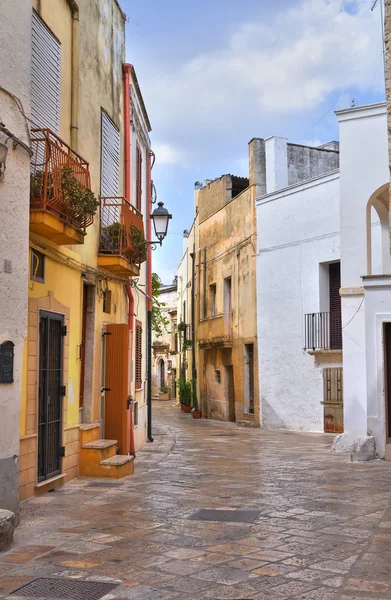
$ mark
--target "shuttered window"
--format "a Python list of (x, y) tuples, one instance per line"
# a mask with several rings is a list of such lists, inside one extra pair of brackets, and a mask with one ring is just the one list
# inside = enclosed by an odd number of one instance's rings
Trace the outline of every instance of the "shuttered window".
[(136, 335), (135, 354), (136, 352), (135, 361), (136, 388), (137, 389), (141, 389), (142, 385), (142, 325), (140, 321), (136, 321)]
[(58, 134), (60, 133), (60, 102), (61, 80), (61, 46), (59, 41), (49, 29), (38, 15), (33, 10), (32, 23), (32, 62), (31, 85), (31, 116), (33, 123), (33, 127), (48, 128)]
[(339, 292), (341, 285), (340, 262), (329, 264), (329, 278), (330, 300), (330, 343), (331, 349), (342, 349), (342, 330), (341, 307), (341, 298)]
[(136, 207), (141, 213), (142, 199), (142, 153), (140, 148), (138, 144), (136, 146), (136, 170), (137, 168), (136, 175)]
[(120, 181), (120, 131), (102, 108), (101, 117), (101, 197), (116, 197), (119, 195)]

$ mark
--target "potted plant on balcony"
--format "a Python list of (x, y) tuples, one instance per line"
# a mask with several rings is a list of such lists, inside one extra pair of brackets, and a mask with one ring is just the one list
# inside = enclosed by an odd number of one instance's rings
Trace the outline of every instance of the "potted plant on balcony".
[(132, 252), (132, 258), (139, 264), (146, 261), (147, 257), (147, 251), (148, 245), (142, 232), (136, 226), (132, 224), (129, 230), (129, 237), (131, 242)]
[(180, 332), (186, 331), (186, 327), (187, 327), (185, 322), (181, 321), (180, 323), (179, 321), (177, 328), (179, 333)]
[(178, 380), (178, 388), (180, 401), (182, 410), (187, 413), (191, 413), (192, 391), (191, 383), (186, 381), (186, 380), (182, 378)]
[(83, 224), (86, 219), (95, 215), (99, 204), (94, 194), (91, 190), (80, 183), (74, 175), (73, 170), (68, 167), (63, 167), (61, 177), (61, 181), (62, 199), (65, 207), (69, 212), (69, 216)]
[(198, 405), (197, 391), (196, 388), (196, 382), (194, 379), (191, 382), (192, 396), (192, 401), (193, 407), (191, 411), (193, 419), (200, 419), (201, 417), (201, 412)]
[[(33, 202), (33, 204), (42, 200), (44, 194), (45, 172), (41, 170), (34, 171), (36, 172), (30, 174), (30, 197)], [(47, 198), (49, 199), (53, 197), (54, 193), (52, 176), (49, 171), (47, 174)]]
[(109, 225), (102, 227), (101, 228), (100, 244), (101, 250), (119, 253), (120, 252), (120, 248), (126, 245), (125, 236), (126, 238), (126, 230), (124, 225), (122, 225), (118, 222), (114, 222)]

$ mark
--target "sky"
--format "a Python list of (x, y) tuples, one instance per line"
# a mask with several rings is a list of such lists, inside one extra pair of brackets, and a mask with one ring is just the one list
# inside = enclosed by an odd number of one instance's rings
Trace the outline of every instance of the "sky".
[(282, 136), (293, 142), (316, 146), (339, 138), (334, 110), (384, 100), (384, 80), (380, 2), (371, 12), (372, 0), (149, 0), (119, 0), (128, 18), (126, 29), (127, 61), (134, 65), (152, 126), (152, 147), (156, 155), (153, 177), (159, 199), (172, 214), (167, 238), (153, 256), (153, 268), (166, 284), (171, 282), (182, 257), (182, 233), (190, 227), (194, 217), (194, 183), (229, 173), (248, 177), (248, 142), (254, 137)]

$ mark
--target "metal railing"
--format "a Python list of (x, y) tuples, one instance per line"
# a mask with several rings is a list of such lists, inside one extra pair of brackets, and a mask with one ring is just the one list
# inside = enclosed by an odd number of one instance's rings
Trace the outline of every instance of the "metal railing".
[(198, 324), (197, 333), (198, 341), (202, 344), (215, 344), (232, 341), (232, 313), (219, 313), (200, 320)]
[(337, 350), (342, 349), (342, 323), (341, 312), (321, 312), (319, 313), (310, 313), (305, 315), (304, 350)]
[(101, 197), (100, 227), (100, 233), (99, 254), (109, 254), (120, 255), (136, 262), (142, 262), (130, 235), (131, 226), (133, 226), (144, 236), (143, 218), (141, 213), (123, 197)]
[(82, 211), (80, 207), (73, 206), (68, 196), (63, 190), (64, 170), (69, 169), (77, 182), (86, 189), (91, 189), (89, 164), (56, 134), (50, 130), (51, 129), (31, 129), (32, 148), (31, 171), (30, 204), (31, 209), (48, 210), (58, 215), (61, 219), (79, 229), (84, 230), (94, 222), (94, 215)]

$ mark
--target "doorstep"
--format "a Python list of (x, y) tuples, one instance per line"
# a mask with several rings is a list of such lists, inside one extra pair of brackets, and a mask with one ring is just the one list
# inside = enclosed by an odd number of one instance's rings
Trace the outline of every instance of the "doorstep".
[(63, 485), (65, 477), (66, 477), (66, 473), (63, 473), (56, 476), (38, 483), (34, 487), (36, 494), (43, 494), (47, 492), (55, 489)]

